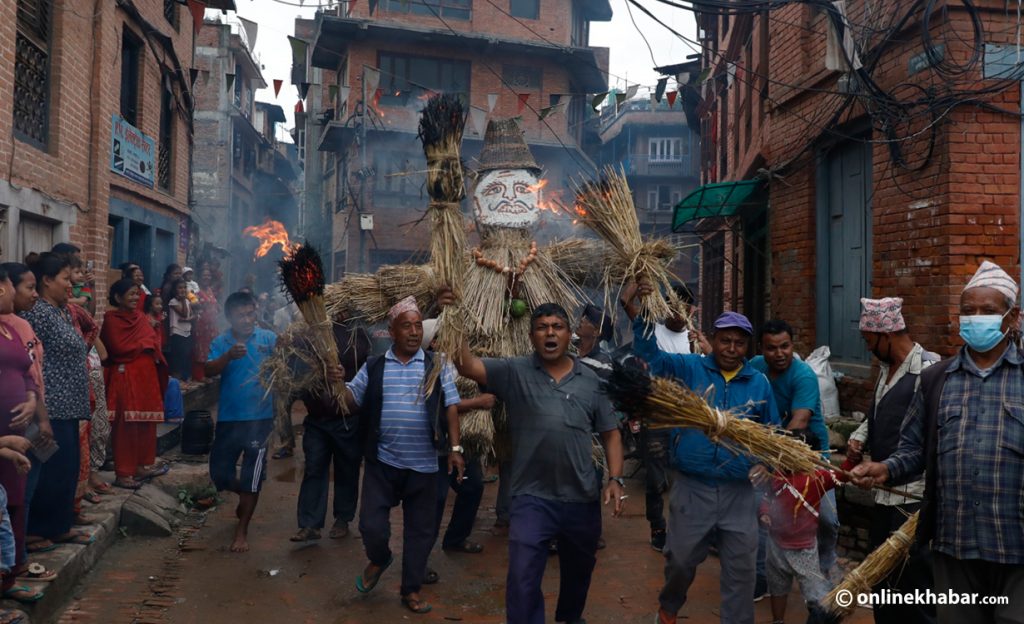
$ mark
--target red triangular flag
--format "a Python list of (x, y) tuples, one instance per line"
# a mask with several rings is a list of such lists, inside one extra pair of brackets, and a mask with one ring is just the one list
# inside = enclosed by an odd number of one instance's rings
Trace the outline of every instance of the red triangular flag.
[(304, 108), (302, 100), (298, 100), (295, 106), (294, 112), (297, 113), (304, 113)]
[(188, 7), (193, 19), (194, 31), (197, 35), (200, 31), (203, 23), (203, 19), (205, 11), (205, 3), (200, 0), (187, 0)]
[(677, 91), (667, 92), (666, 97), (668, 101), (670, 109), (673, 107), (675, 102), (677, 98), (678, 93)]
[(283, 80), (279, 79), (273, 79), (273, 86), (275, 97), (276, 99), (283, 84)]
[(529, 93), (518, 93), (518, 102), (517, 113), (522, 113), (528, 102), (530, 95)]
[(373, 98), (372, 103), (373, 108), (377, 109), (379, 105), (379, 102), (383, 94), (383, 89), (377, 88), (375, 91)]

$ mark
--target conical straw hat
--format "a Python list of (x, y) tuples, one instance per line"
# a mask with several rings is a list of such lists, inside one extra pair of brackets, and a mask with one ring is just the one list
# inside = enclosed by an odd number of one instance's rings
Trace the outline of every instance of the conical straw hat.
[(478, 172), (506, 169), (522, 169), (531, 170), (537, 173), (541, 171), (523, 137), (523, 133), (515, 119), (489, 120), (485, 135), (483, 148), (478, 158), (479, 164), (477, 168)]

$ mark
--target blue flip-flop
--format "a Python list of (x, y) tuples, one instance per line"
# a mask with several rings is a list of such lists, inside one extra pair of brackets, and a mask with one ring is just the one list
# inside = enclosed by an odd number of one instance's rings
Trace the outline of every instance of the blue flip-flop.
[(375, 577), (371, 579), (369, 583), (364, 582), (363, 575), (359, 575), (356, 580), (356, 588), (360, 593), (367, 594), (374, 589), (379, 582), (384, 572), (390, 567), (394, 560), (393, 554), (386, 563), (381, 568)]

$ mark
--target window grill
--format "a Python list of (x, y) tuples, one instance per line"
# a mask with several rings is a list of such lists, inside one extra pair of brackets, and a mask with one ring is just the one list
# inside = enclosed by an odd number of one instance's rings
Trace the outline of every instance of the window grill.
[(52, 11), (51, 0), (19, 0), (17, 7), (17, 23), (15, 47), (15, 67), (13, 121), (15, 134), (25, 140), (45, 148), (48, 140), (50, 29)]
[(162, 89), (160, 122), (160, 129), (158, 161), (158, 183), (161, 188), (169, 191), (171, 187), (172, 175), (172, 152), (174, 108), (173, 98), (168, 88)]

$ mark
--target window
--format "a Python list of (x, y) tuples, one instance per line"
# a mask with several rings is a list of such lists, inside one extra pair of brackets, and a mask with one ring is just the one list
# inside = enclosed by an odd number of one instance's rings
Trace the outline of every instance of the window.
[(543, 72), (541, 68), (524, 66), (505, 65), (502, 67), (503, 81), (510, 87), (519, 90), (541, 90), (542, 78)]
[(306, 136), (304, 128), (297, 130), (296, 143), (297, 157), (300, 167), (304, 168), (305, 160), (305, 142)]
[(525, 19), (539, 19), (539, 0), (510, 0), (510, 13), (513, 17)]
[(234, 70), (233, 93), (233, 104), (240, 109), (242, 108), (242, 81), (243, 83), (241, 66), (237, 63)]
[(667, 185), (659, 185), (656, 187), (651, 187), (648, 191), (648, 200), (647, 207), (649, 211), (671, 211), (681, 198), (681, 193), (678, 187)]
[(374, 156), (374, 167), (376, 174), (373, 180), (375, 191), (385, 193), (392, 193), (403, 196), (419, 198), (424, 190), (426, 164), (422, 152), (384, 151), (377, 151)]
[(176, 29), (178, 29), (178, 0), (164, 0), (163, 5), (163, 11), (165, 19)]
[(416, 88), (426, 88), (434, 91), (461, 95), (466, 102), (470, 91), (470, 63), (465, 61), (457, 61), (387, 53), (380, 53), (378, 66), (381, 70), (380, 88), (384, 91), (380, 103), (384, 105), (404, 105), (409, 94)]
[(161, 189), (171, 191), (173, 146), (173, 133), (175, 112), (175, 104), (173, 95), (165, 85), (161, 92), (160, 127), (158, 162), (158, 183)]
[(140, 61), (142, 44), (141, 40), (132, 33), (128, 28), (124, 28), (122, 33), (120, 111), (123, 118), (132, 125), (138, 127)]
[(13, 120), (14, 134), (19, 138), (45, 149), (49, 138), (48, 125), (50, 90), (49, 74), (51, 17), (52, 13), (51, 0), (18, 0), (15, 49)]
[(385, 10), (396, 13), (406, 13), (417, 15), (466, 20), (471, 19), (472, 0), (382, 0)]
[[(683, 145), (684, 141), (680, 138), (653, 138), (649, 140), (649, 161), (653, 163), (658, 162), (678, 162), (682, 160)], [(687, 143), (687, 152), (689, 147)]]

